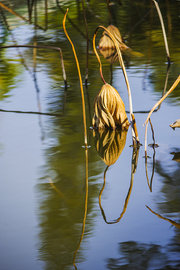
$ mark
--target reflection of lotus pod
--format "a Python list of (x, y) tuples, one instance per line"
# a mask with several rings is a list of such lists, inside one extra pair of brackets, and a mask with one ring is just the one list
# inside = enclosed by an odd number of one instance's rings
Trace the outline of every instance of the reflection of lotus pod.
[[(104, 31), (102, 36), (99, 42), (99, 49), (105, 50), (108, 49), (112, 49), (114, 48), (115, 50), (115, 45), (114, 43), (108, 35), (109, 34), (105, 31)], [(118, 42), (120, 49), (127, 49), (128, 47), (122, 42), (122, 38), (120, 33), (117, 27), (113, 26), (114, 25), (109, 25), (107, 28), (111, 34), (115, 37), (117, 42)]]
[(119, 157), (124, 148), (126, 141), (127, 130), (119, 131), (121, 130), (101, 130), (103, 129), (99, 130), (93, 131), (93, 135), (95, 139), (95, 143), (96, 149), (99, 154), (107, 166), (109, 166), (115, 163)]
[(173, 129), (178, 128), (180, 128), (180, 119), (177, 120), (172, 124), (169, 126)]
[(129, 125), (128, 119), (125, 111), (125, 107), (123, 102), (117, 90), (110, 85), (106, 83), (102, 87), (100, 91), (95, 100), (94, 109), (94, 113), (92, 121), (92, 124), (94, 128), (101, 128), (108, 127), (114, 129), (118, 127), (122, 128), (123, 129), (127, 129)]
[(118, 55), (115, 49), (110, 48), (105, 50), (103, 49), (99, 49), (100, 52), (106, 60), (112, 64), (118, 59)]

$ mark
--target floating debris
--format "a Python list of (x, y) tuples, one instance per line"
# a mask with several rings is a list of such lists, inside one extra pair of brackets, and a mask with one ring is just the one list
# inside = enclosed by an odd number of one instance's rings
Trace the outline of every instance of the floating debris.
[(174, 131), (175, 129), (176, 128), (180, 128), (180, 119), (177, 120), (172, 124), (170, 126)]

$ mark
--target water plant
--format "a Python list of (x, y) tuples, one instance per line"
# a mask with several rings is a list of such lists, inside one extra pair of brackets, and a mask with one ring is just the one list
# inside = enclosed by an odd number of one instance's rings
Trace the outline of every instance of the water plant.
[[(100, 58), (97, 52), (95, 44), (95, 40), (98, 30), (101, 29), (105, 30), (107, 34), (111, 38), (115, 45), (117, 52), (120, 65), (122, 68), (125, 80), (127, 87), (129, 100), (130, 118), (130, 123), (132, 128), (132, 132), (133, 144), (137, 146), (139, 143), (139, 139), (137, 133), (137, 129), (135, 134), (134, 125), (135, 120), (133, 117), (133, 113), (132, 100), (130, 87), (129, 83), (128, 78), (120, 49), (116, 39), (112, 33), (106, 28), (103, 26), (98, 26), (95, 31), (93, 38), (93, 48), (99, 63), (100, 74), (105, 86), (106, 86), (105, 89), (109, 90), (109, 86), (106, 82), (103, 76), (102, 71), (102, 66)], [(109, 112), (111, 108), (111, 101), (109, 97), (108, 100), (106, 96), (105, 100), (107, 101), (106, 104), (106, 109), (108, 108), (108, 113), (109, 113)], [(127, 127), (127, 123), (124, 123), (121, 120), (120, 124), (122, 128), (124, 127), (123, 124), (125, 124), (125, 127)], [(103, 118), (109, 118), (109, 114), (108, 115), (106, 112), (106, 115), (103, 115)], [(97, 118), (96, 111), (95, 114), (93, 118), (94, 119), (96, 120)], [(98, 95), (100, 96), (103, 91), (101, 92), (102, 89), (101, 89)], [(101, 104), (100, 102), (100, 104), (103, 109), (104, 104)], [(93, 119), (93, 123), (97, 123), (94, 121)], [(109, 121), (107, 120), (105, 123), (106, 123)], [(109, 127), (114, 128), (114, 127), (109, 126)], [(99, 98), (98, 96), (97, 101)], [(122, 108), (124, 107), (122, 106), (121, 106)], [(109, 102), (110, 104), (107, 103)], [(95, 106), (96, 108), (96, 103)], [(109, 104), (109, 108), (108, 107), (108, 106)], [(123, 113), (124, 115), (124, 110)], [(120, 116), (119, 119), (121, 118)]]

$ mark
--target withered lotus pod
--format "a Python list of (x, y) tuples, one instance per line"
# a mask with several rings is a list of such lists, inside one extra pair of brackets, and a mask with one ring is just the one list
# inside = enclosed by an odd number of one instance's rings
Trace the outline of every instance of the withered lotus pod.
[(126, 140), (127, 130), (116, 130), (103, 129), (99, 130), (94, 130), (93, 132), (93, 136), (95, 140), (95, 146), (98, 153), (107, 166), (110, 166), (116, 162), (123, 150), (125, 146), (126, 142)]
[(105, 50), (103, 49), (99, 49), (99, 51), (103, 56), (106, 60), (112, 64), (118, 59), (118, 55), (116, 49), (112, 48), (110, 48)]
[(117, 90), (110, 85), (106, 83), (102, 87), (99, 93), (96, 97), (94, 105), (94, 113), (92, 121), (93, 128), (98, 128), (98, 129), (107, 127), (113, 129), (119, 128), (124, 129), (128, 129), (129, 123), (125, 110), (125, 106)]
[[(115, 45), (111, 38), (108, 35), (106, 31), (104, 31), (101, 38), (99, 42), (99, 49), (103, 50), (110, 49), (115, 49)], [(118, 29), (118, 28), (113, 25), (109, 25), (107, 28), (112, 35), (116, 38), (116, 42), (117, 41), (120, 48), (120, 49), (124, 50), (122, 49), (128, 49), (128, 47), (123, 43), (121, 35)]]

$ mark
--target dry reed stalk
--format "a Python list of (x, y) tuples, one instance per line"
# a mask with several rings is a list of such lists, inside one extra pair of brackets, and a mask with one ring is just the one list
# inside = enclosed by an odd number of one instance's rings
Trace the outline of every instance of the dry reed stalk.
[(83, 117), (84, 131), (84, 135), (85, 147), (87, 147), (87, 136), (86, 119), (86, 113), (85, 104), (84, 93), (83, 89), (82, 78), (80, 70), (79, 62), (76, 54), (75, 48), (68, 34), (65, 26), (66, 18), (67, 14), (69, 9), (68, 8), (64, 16), (63, 23), (63, 28), (66, 36), (70, 43), (71, 44), (75, 59), (77, 67), (79, 78), (81, 93), (82, 101)]
[(93, 48), (99, 63), (100, 67), (100, 72), (103, 82), (106, 83), (102, 74), (102, 66), (99, 55), (98, 55), (95, 44), (95, 40), (98, 30), (101, 29), (105, 30), (114, 43), (116, 48), (120, 65), (123, 71), (124, 76), (127, 87), (128, 94), (129, 100), (130, 119), (132, 130), (133, 145), (135, 145), (137, 146), (139, 144), (139, 140), (138, 135), (137, 137), (134, 130), (133, 119), (132, 120), (133, 111), (132, 100), (130, 87), (127, 74), (126, 71), (122, 56), (121, 51), (118, 45), (116, 38), (110, 33), (108, 29), (103, 26), (98, 26), (95, 31), (93, 38)]
[(144, 124), (145, 128), (145, 156), (147, 156), (147, 129), (149, 120), (151, 116), (151, 115), (155, 109), (159, 106), (170, 93), (176, 88), (180, 81), (180, 74), (173, 84), (167, 93), (155, 104), (149, 113), (147, 118)]
[(169, 66), (170, 64), (170, 55), (168, 45), (166, 33), (163, 20), (161, 12), (158, 4), (156, 0), (153, 0), (154, 3), (157, 10), (158, 15), (160, 20), (161, 25), (164, 39), (165, 46), (168, 62)]

